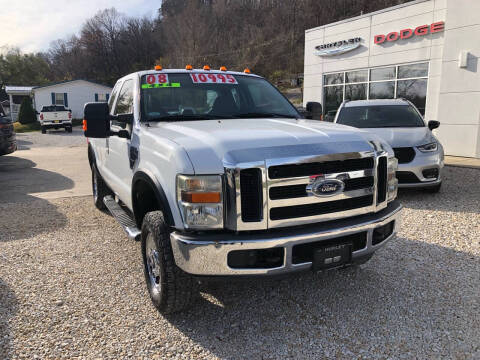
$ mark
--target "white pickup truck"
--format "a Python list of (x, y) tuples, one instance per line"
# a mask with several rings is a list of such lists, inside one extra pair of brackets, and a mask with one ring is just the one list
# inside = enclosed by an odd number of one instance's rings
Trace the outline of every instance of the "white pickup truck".
[(39, 114), (39, 120), (41, 127), (42, 134), (46, 133), (47, 129), (55, 129), (64, 128), (68, 132), (72, 132), (72, 114), (71, 110), (66, 108), (62, 105), (50, 105), (48, 106), (43, 106), (41, 111)]
[[(153, 302), (161, 313), (177, 312), (189, 305), (195, 293), (196, 276), (238, 276), (275, 275), (307, 270), (320, 271), (363, 263), (396, 234), (401, 206), (397, 200), (396, 159), (390, 146), (375, 135), (349, 127), (303, 118), (286, 98), (264, 78), (245, 72), (218, 71), (187, 68), (183, 70), (163, 70), (136, 72), (117, 80), (109, 103), (87, 103), (84, 110), (84, 129), (88, 142), (88, 157), (92, 172), (92, 182), (95, 205), (100, 209), (108, 208), (130, 237), (140, 240), (147, 287)], [(308, 103), (307, 112), (318, 107), (319, 103)]]

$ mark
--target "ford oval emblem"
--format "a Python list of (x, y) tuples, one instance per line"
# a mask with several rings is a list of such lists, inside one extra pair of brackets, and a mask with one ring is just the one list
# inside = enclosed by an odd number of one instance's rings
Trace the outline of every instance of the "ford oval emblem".
[(316, 179), (311, 184), (307, 186), (307, 192), (311, 192), (314, 196), (321, 197), (327, 197), (336, 195), (343, 192), (345, 185), (343, 181), (336, 179), (324, 179), (320, 177)]

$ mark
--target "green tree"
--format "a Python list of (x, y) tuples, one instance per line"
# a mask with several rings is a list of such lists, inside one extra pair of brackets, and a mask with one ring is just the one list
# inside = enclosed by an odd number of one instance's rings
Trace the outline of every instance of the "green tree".
[(31, 100), (29, 97), (25, 97), (22, 101), (20, 108), (18, 117), (18, 121), (22, 124), (24, 124), (35, 123), (37, 119), (36, 118), (36, 113), (32, 105)]

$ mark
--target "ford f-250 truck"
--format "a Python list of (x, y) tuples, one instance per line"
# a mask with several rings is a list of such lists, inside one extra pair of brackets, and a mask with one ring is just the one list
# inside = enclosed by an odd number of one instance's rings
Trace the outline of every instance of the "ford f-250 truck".
[[(305, 119), (285, 97), (264, 78), (246, 72), (214, 71), (207, 68), (194, 70), (189, 65), (185, 70), (161, 69), (133, 73), (118, 80), (108, 103), (87, 103), (84, 110), (84, 129), (88, 142), (88, 156), (91, 167), (94, 203), (100, 209), (107, 207), (131, 238), (140, 239), (147, 287), (154, 304), (162, 314), (179, 311), (191, 302), (199, 276), (237, 276), (274, 275), (312, 269), (318, 271), (363, 263), (396, 234), (401, 206), (397, 200), (396, 160), (390, 145), (374, 135), (351, 127)], [(317, 107), (318, 103), (308, 103), (307, 110)]]

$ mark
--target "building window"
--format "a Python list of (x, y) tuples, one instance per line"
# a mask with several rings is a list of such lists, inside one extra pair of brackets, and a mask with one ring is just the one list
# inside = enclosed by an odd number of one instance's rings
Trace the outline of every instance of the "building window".
[(426, 96), (428, 76), (428, 63), (418, 63), (414, 64), (410, 64), (386, 67), (366, 69), (328, 74), (324, 74), (324, 104), (325, 120), (332, 121), (340, 104), (345, 100), (382, 99), (404, 98), (412, 102), (419, 110), (423, 115), (425, 112)]
[(387, 81), (383, 82), (371, 82), (369, 85), (369, 99), (391, 99), (395, 98), (395, 82), (393, 81)]
[(64, 93), (55, 93), (55, 105), (65, 105), (64, 100)]

